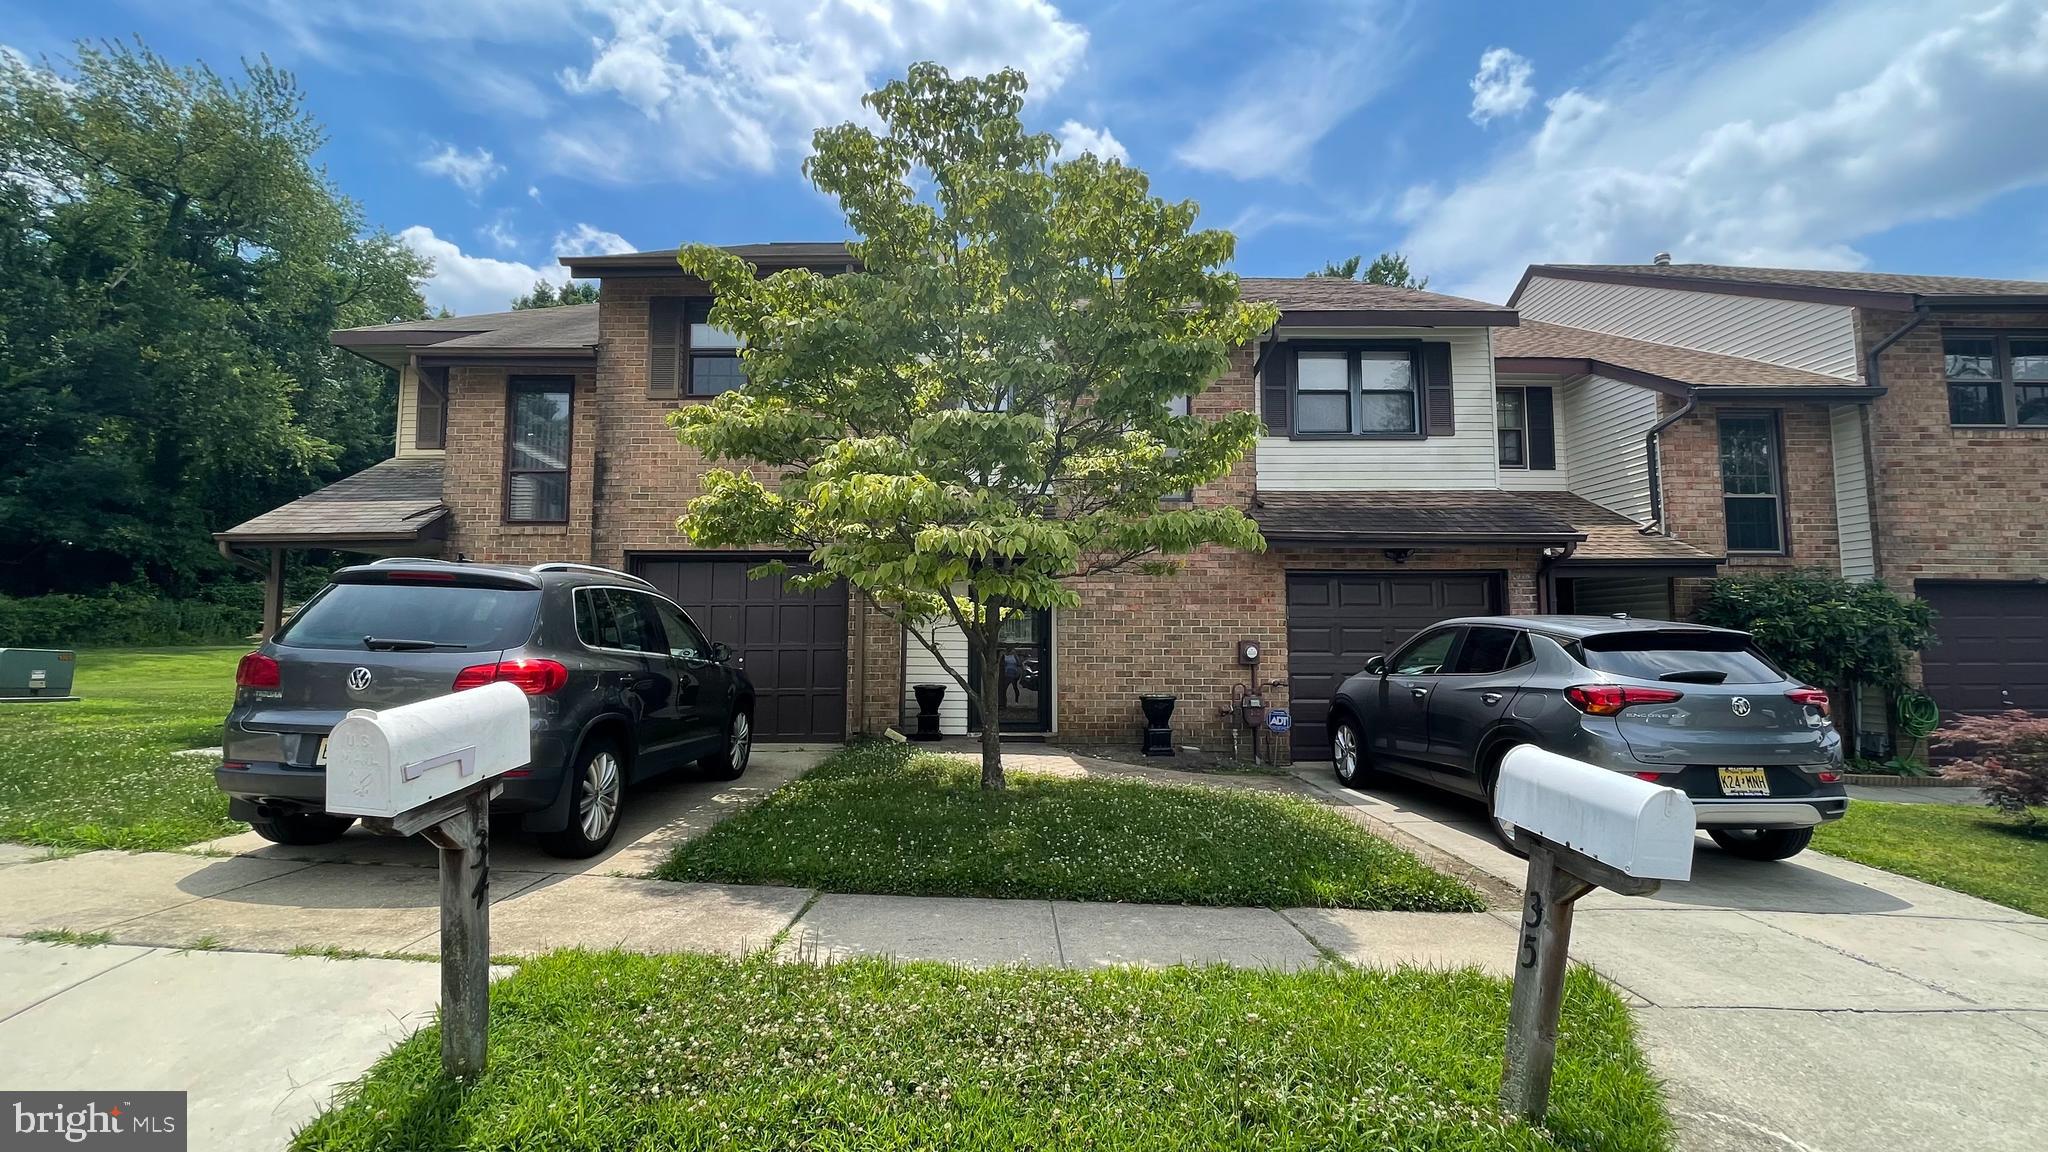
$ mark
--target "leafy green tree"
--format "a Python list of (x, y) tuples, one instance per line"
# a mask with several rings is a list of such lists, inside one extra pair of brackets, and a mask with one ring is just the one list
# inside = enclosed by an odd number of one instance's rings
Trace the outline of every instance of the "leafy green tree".
[(715, 289), (711, 321), (741, 336), (748, 385), (671, 417), (681, 439), (714, 459), (743, 465), (710, 472), (680, 524), (698, 546), (797, 545), (816, 563), (815, 584), (842, 578), (898, 620), (914, 625), (951, 621), (980, 665), (977, 684), (917, 627), (912, 631), (981, 710), (983, 787), (1001, 789), (998, 632), (1008, 613), (1079, 604), (1074, 582), (1129, 570), (1168, 571), (1171, 557), (1208, 545), (1263, 549), (1256, 527), (1238, 509), (1162, 500), (1223, 476), (1253, 448), (1261, 425), (1249, 411), (1212, 418), (1171, 414), (1173, 398), (1198, 394), (1225, 369), (1230, 352), (1277, 322), (1275, 309), (1241, 301), (1228, 232), (1193, 229), (1197, 206), (1154, 198), (1141, 170), (1088, 155), (1053, 164), (1051, 136), (1026, 132), (1019, 119), (1027, 82), (1015, 71), (955, 79), (937, 65), (923, 64), (864, 99), (884, 129), (847, 124), (817, 131), (805, 174), (839, 203), (855, 233), (856, 268), (834, 276), (793, 269), (758, 279), (754, 267), (715, 247), (685, 247), (679, 262)]
[(512, 302), (512, 310), (518, 310), (596, 303), (599, 297), (599, 285), (594, 281), (570, 281), (558, 288), (547, 280), (536, 281), (532, 290), (526, 294), (515, 298)]
[(1749, 631), (1763, 651), (1794, 677), (1825, 689), (1841, 700), (1856, 685), (1870, 685), (1894, 692), (1909, 688), (1906, 678), (1909, 659), (1934, 639), (1934, 611), (1922, 600), (1901, 596), (1877, 581), (1852, 582), (1822, 569), (1802, 569), (1765, 575), (1723, 577), (1710, 582), (1693, 616), (1700, 623)]
[(199, 67), (175, 67), (141, 45), (81, 45), (64, 73), (0, 54), (0, 444), (0, 591), (32, 594), (142, 581), (179, 593), (225, 570), (208, 534), (388, 455), (396, 386), (388, 372), (329, 346), (330, 329), (425, 315), (415, 284), (429, 267), (385, 233), (366, 231), (360, 207), (337, 192), (313, 158), (323, 139), (290, 75), (259, 61), (231, 80)]
[(1362, 256), (1353, 255), (1340, 262), (1327, 263), (1322, 271), (1309, 273), (1311, 277), (1354, 279), (1369, 283), (1417, 289), (1427, 288), (1428, 277), (1417, 278), (1412, 274), (1405, 254), (1390, 251), (1381, 253), (1361, 271)]

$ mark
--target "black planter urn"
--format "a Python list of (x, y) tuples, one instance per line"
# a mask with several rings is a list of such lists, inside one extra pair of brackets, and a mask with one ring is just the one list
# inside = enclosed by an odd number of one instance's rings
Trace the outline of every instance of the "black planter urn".
[(1144, 755), (1161, 756), (1174, 756), (1175, 752), (1170, 722), (1177, 698), (1170, 694), (1145, 694), (1138, 699), (1146, 721), (1142, 747)]
[(918, 706), (916, 731), (908, 738), (920, 741), (936, 741), (941, 739), (939, 708), (948, 686), (942, 684), (926, 683), (914, 685), (913, 690)]

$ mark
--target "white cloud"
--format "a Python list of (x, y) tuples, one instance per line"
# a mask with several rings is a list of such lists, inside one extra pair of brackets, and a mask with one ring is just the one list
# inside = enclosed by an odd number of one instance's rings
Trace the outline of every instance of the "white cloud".
[(1039, 95), (1058, 89), (1085, 50), (1087, 35), (1047, 0), (875, 0), (823, 4), (808, 0), (589, 0), (610, 28), (592, 40), (590, 62), (559, 75), (567, 92), (589, 98), (609, 97), (635, 110), (636, 117), (597, 116), (550, 133), (545, 140), (556, 166), (623, 180), (654, 174), (700, 177), (724, 168), (766, 172), (804, 152), (814, 128), (865, 116), (860, 96), (917, 60), (933, 59), (959, 72), (984, 73), (1005, 66), (1020, 66)]
[(447, 178), (473, 197), (505, 171), (504, 166), (496, 162), (491, 152), (480, 147), (466, 153), (451, 145), (442, 145), (440, 149), (418, 162), (418, 167), (426, 173)]
[(540, 190), (537, 185), (529, 185), (527, 189), (527, 196), (536, 203), (542, 203), (542, 195)]
[(1483, 125), (1495, 118), (1511, 118), (1521, 113), (1535, 95), (1529, 82), (1533, 74), (1533, 67), (1528, 59), (1503, 46), (1487, 49), (1482, 55), (1477, 72), (1470, 82), (1473, 99), (1469, 115), (1474, 122)]
[(1129, 154), (1124, 145), (1105, 127), (1098, 129), (1070, 119), (1063, 122), (1056, 132), (1062, 158), (1071, 159), (1085, 153), (1092, 153), (1101, 159), (1128, 162)]
[(433, 263), (433, 271), (421, 288), (431, 307), (446, 307), (458, 314), (488, 313), (509, 310), (512, 300), (530, 290), (538, 280), (546, 280), (558, 285), (568, 281), (567, 270), (557, 265), (534, 265), (467, 254), (455, 243), (437, 236), (430, 227), (415, 225), (400, 231), (398, 240)]
[(559, 255), (612, 255), (640, 251), (637, 247), (617, 233), (599, 229), (588, 223), (578, 223), (574, 228), (557, 234), (554, 239), (554, 251)]
[(2048, 150), (1988, 143), (2038, 141), (2048, 116), (2048, 14), (2037, 2), (1931, 9), (1908, 0), (1851, 0), (1748, 50), (1722, 54), (1701, 69), (1625, 89), (1567, 92), (1550, 101), (1542, 125), (1485, 173), (1450, 189), (1422, 213), (1399, 246), (1450, 290), (1502, 299), (1528, 261), (1640, 261), (1663, 249), (1686, 261), (1852, 268), (1867, 263), (1856, 242), (1905, 223), (1961, 214), (2009, 190), (2048, 183)]
[(500, 251), (513, 252), (520, 249), (525, 241), (512, 227), (508, 215), (502, 213), (488, 224), (478, 229), (478, 235), (489, 241)]
[(1296, 30), (1308, 42), (1257, 58), (1224, 98), (1221, 109), (1202, 121), (1175, 154), (1192, 167), (1245, 179), (1270, 178), (1306, 180), (1309, 158), (1322, 137), (1392, 83), (1398, 63), (1395, 53), (1399, 20), (1385, 15), (1379, 3), (1361, 3), (1335, 10), (1334, 27)]

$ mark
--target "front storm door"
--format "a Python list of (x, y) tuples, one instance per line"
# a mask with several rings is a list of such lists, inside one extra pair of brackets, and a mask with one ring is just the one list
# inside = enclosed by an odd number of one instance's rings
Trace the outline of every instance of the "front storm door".
[[(999, 637), (996, 658), (999, 663), (999, 727), (1004, 732), (1043, 733), (1051, 730), (1053, 690), (1053, 654), (1050, 610), (1014, 610), (1003, 623)], [(969, 700), (969, 728), (981, 729), (979, 701)], [(980, 659), (971, 653), (969, 678), (978, 686), (981, 673)]]

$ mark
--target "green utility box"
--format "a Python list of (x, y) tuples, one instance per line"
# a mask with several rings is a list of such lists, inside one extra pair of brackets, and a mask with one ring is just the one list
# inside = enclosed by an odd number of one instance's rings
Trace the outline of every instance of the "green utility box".
[(75, 653), (71, 651), (0, 648), (0, 702), (36, 700), (76, 700), (72, 693)]

